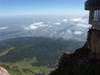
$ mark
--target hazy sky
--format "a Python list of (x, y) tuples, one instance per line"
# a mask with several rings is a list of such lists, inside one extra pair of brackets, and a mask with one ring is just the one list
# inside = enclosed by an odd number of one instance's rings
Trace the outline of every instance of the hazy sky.
[(85, 10), (84, 9), (84, 4), (86, 0), (0, 0), (0, 16), (4, 16), (19, 15), (44, 15), (44, 14), (48, 15), (52, 14), (51, 15), (53, 14), (56, 15), (54, 14), (59, 15), (81, 15), (87, 13), (89, 13)]

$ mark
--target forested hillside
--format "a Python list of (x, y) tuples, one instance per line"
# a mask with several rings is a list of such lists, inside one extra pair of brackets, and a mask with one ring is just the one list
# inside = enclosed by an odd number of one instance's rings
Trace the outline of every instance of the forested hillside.
[(44, 73), (46, 75), (48, 74), (50, 70), (52, 70), (57, 67), (58, 57), (64, 52), (62, 51), (66, 51), (70, 53), (75, 51), (74, 50), (82, 46), (83, 46), (84, 42), (77, 41), (73, 40), (66, 40), (59, 38), (61, 39), (54, 39), (43, 37), (22, 37), (20, 38), (16, 38), (3, 41), (0, 42), (1, 46), (0, 44), (0, 62), (1, 60), (0, 64), (5, 64), (9, 66), (16, 66), (22, 68), (26, 68), (34, 72), (35, 73), (40, 74), (38, 73), (42, 74)]

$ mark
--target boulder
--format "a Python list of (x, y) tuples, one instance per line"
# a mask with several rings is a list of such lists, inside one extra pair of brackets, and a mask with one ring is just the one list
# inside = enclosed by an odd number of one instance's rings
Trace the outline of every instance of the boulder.
[(0, 75), (10, 75), (7, 71), (7, 70), (2, 67), (0, 67)]

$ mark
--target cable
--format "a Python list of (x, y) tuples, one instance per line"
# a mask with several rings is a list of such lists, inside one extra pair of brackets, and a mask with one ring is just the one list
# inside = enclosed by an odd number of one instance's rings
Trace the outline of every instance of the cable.
[(52, 37), (56, 37), (61, 33), (65, 31), (70, 28), (71, 28), (81, 22), (80, 20), (85, 19), (87, 19), (89, 15), (90, 14), (88, 14), (84, 16), (79, 19), (78, 21), (72, 22), (73, 23), (69, 25), (63, 29), (59, 31), (53, 35), (52, 36)]
[[(56, 37), (56, 39), (58, 39), (57, 36), (59, 36), (59, 34), (65, 31), (70, 28), (71, 28), (82, 21), (79, 20), (83, 19), (87, 19), (89, 15), (88, 14), (82, 17), (77, 21), (73, 22), (69, 25), (56, 33), (52, 35), (52, 37)], [(48, 38), (44, 40), (40, 43), (38, 43), (40, 44), (44, 43), (48, 41)], [(50, 35), (50, 37), (51, 37), (51, 36)], [(37, 44), (37, 45), (38, 45), (38, 44)]]

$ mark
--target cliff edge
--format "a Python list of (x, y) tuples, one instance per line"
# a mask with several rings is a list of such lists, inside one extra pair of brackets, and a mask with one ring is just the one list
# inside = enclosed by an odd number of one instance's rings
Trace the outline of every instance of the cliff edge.
[(85, 45), (81, 48), (77, 49), (74, 53), (69, 54), (66, 52), (65, 52), (60, 56), (58, 64), (58, 68), (57, 68), (53, 71), (50, 72), (49, 75), (100, 75), (100, 70), (99, 72), (100, 68), (100, 32), (99, 30), (91, 29), (88, 31), (87, 41)]

